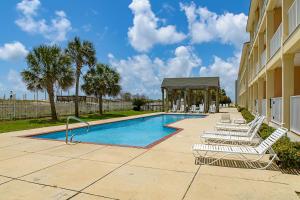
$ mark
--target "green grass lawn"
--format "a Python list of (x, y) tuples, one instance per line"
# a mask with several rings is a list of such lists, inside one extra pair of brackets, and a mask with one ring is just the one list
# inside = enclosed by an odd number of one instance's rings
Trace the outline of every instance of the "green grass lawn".
[[(66, 118), (61, 118), (61, 119), (57, 121), (53, 121), (49, 118), (43, 118), (39, 119), (18, 120), (3, 121), (0, 121), (0, 133), (22, 130), (52, 126), (65, 124), (66, 122)], [(130, 110), (128, 111), (115, 111), (107, 112), (102, 115), (96, 114), (82, 115), (80, 118), (85, 121), (91, 121), (105, 119), (130, 116), (144, 114), (151, 113), (154, 111), (136, 111)], [(70, 123), (75, 123), (78, 121), (73, 121)]]

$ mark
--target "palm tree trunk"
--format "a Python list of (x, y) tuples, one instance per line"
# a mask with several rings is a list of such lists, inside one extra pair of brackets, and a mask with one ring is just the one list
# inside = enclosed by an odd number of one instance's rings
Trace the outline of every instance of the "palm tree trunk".
[(103, 102), (102, 95), (99, 95), (99, 112), (101, 116), (103, 113)]
[(77, 67), (76, 74), (76, 83), (75, 98), (75, 116), (78, 117), (79, 117), (79, 86), (80, 72), (79, 67)]
[(54, 93), (53, 86), (48, 86), (47, 88), (47, 92), (49, 96), (50, 105), (51, 109), (51, 114), (52, 120), (57, 120), (57, 116), (55, 104), (54, 97)]

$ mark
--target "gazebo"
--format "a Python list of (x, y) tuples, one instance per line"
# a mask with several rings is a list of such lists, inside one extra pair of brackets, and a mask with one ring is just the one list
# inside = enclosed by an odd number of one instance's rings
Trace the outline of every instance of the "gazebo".
[(179, 104), (183, 103), (185, 111), (192, 105), (195, 105), (200, 102), (204, 104), (204, 111), (206, 114), (209, 110), (209, 107), (213, 101), (212, 96), (214, 96), (215, 100), (216, 112), (219, 112), (219, 102), (220, 84), (219, 77), (191, 77), (189, 78), (164, 78), (164, 79), (161, 85), (162, 97), (162, 105), (163, 111), (169, 111), (171, 107), (169, 106), (179, 102)]

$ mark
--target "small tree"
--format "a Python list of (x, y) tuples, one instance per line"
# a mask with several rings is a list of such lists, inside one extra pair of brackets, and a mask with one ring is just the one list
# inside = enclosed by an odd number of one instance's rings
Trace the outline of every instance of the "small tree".
[(54, 85), (56, 84), (63, 89), (66, 89), (73, 85), (74, 79), (73, 72), (70, 61), (69, 57), (62, 53), (61, 49), (57, 46), (42, 45), (35, 48), (27, 55), (26, 59), (28, 68), (21, 72), (23, 79), (27, 86), (27, 89), (34, 91), (37, 90), (46, 90), (48, 94), (51, 107), (51, 115), (53, 120), (57, 120), (57, 115), (55, 106), (54, 95)]
[(133, 99), (132, 98), (133, 110), (138, 111), (140, 111), (142, 106), (146, 104), (147, 102), (147, 98), (143, 95), (139, 96), (141, 95), (135, 95)]
[(131, 93), (127, 92), (126, 92), (124, 93), (123, 93), (120, 95), (122, 100), (127, 101), (131, 101), (132, 97)]
[(95, 68), (91, 68), (83, 78), (84, 79), (84, 83), (82, 86), (82, 88), (86, 94), (91, 95), (93, 95), (99, 99), (99, 113), (103, 115), (103, 96), (107, 95), (110, 96), (117, 96), (121, 90), (121, 86), (119, 84), (120, 80), (120, 76), (118, 72), (107, 65), (103, 64), (97, 64)]

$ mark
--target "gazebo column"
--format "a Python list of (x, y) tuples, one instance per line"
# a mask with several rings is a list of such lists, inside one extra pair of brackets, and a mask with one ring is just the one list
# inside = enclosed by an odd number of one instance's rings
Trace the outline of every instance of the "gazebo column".
[(184, 90), (184, 112), (186, 112), (187, 98), (187, 90)]
[(169, 92), (167, 88), (166, 90), (166, 101), (165, 106), (166, 104), (165, 108), (165, 112), (168, 112), (169, 110)]
[(188, 107), (190, 108), (192, 104), (192, 91), (190, 88), (188, 91)]
[(216, 90), (216, 112), (219, 113), (219, 94), (220, 92), (218, 87)]
[(161, 88), (162, 96), (162, 111), (165, 111), (165, 107), (164, 98), (164, 88)]
[(204, 113), (208, 113), (209, 109), (209, 95), (208, 97), (209, 93), (208, 95), (208, 89), (206, 89), (204, 93)]

